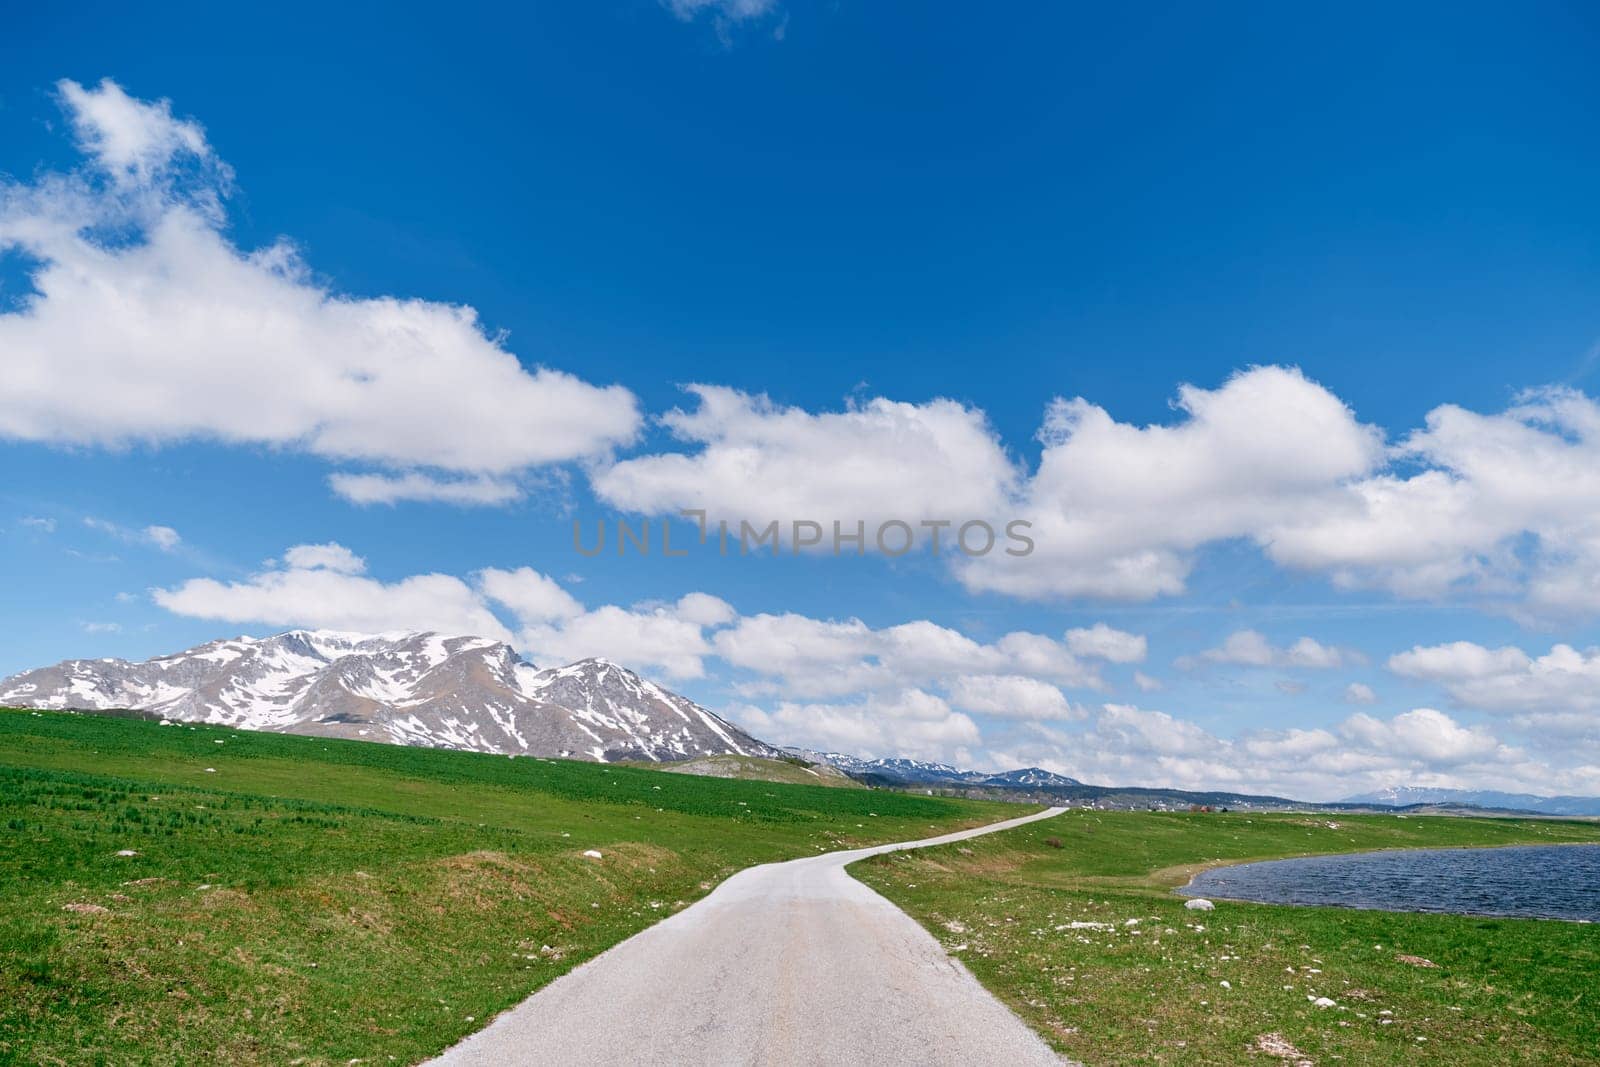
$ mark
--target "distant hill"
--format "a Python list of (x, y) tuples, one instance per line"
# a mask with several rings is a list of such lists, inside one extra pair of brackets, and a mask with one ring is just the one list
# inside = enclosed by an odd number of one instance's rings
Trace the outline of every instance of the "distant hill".
[(804, 753), (808, 758), (830, 764), (861, 780), (877, 780), (885, 784), (910, 785), (946, 785), (1011, 787), (1054, 786), (1061, 787), (1082, 785), (1077, 780), (1035, 767), (1012, 770), (994, 774), (962, 770), (946, 764), (902, 758), (884, 758), (868, 760), (837, 753)]
[(1547, 815), (1572, 816), (1600, 816), (1600, 797), (1562, 796), (1547, 796), (1486, 790), (1469, 790), (1398, 786), (1345, 798), (1344, 804), (1378, 804), (1397, 807), (1416, 805), (1457, 805), (1481, 808), (1534, 812)]
[(945, 764), (900, 758), (863, 759), (841, 754), (790, 750), (808, 759), (829, 763), (859, 781), (877, 787), (931, 792), (946, 795), (1036, 803), (1065, 804), (1121, 809), (1185, 810), (1192, 807), (1241, 810), (1320, 809), (1323, 805), (1276, 796), (1214, 791), (1193, 791), (1152, 787), (1091, 786), (1069, 777), (1035, 767), (992, 773), (964, 770)]
[(776, 759), (725, 754), (694, 757), (683, 761), (637, 764), (660, 770), (708, 777), (768, 781), (862, 789), (867, 786), (827, 763), (815, 763), (794, 757)]

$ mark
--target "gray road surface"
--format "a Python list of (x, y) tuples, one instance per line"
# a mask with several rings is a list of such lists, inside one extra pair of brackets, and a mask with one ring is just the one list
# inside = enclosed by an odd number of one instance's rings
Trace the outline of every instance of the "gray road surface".
[(697, 903), (611, 949), (552, 983), (432, 1062), (449, 1067), (485, 1067), (637, 1064), (742, 1065), (835, 1064), (892, 1065), (1061, 1064), (1060, 1059), (913, 920), (845, 872), (846, 864), (873, 854), (956, 841), (1059, 814), (1057, 809), (922, 841), (837, 852), (751, 868), (734, 875)]

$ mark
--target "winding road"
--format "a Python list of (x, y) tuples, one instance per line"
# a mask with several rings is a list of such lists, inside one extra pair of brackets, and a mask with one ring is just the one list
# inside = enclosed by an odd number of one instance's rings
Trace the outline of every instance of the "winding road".
[(870, 855), (953, 842), (1054, 816), (1065, 809), (1052, 810), (925, 840), (830, 853), (744, 869), (703, 899), (563, 976), (431, 1062), (446, 1067), (619, 1064), (871, 1064), (875, 1067), (979, 1064), (1059, 1065), (1062, 1060), (912, 919), (844, 871), (846, 865)]

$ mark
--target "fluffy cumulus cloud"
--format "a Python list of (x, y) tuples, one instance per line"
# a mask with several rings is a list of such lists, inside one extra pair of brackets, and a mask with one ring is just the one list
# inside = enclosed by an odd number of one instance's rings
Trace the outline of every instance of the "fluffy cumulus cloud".
[(1379, 584), (1402, 594), (1437, 595), (1464, 586), (1496, 593), (1510, 587), (1524, 592), (1530, 611), (1550, 616), (1600, 611), (1600, 421), (1600, 405), (1570, 388), (1527, 392), (1505, 413), (1484, 415), (1446, 404), (1429, 413), (1425, 427), (1411, 434), (1395, 451), (1395, 459), (1424, 468), (1410, 475), (1387, 473), (1350, 483), (1325, 509), (1277, 524), (1269, 533), (1272, 558), (1294, 566), (1328, 571), (1345, 584)]
[(891, 518), (910, 523), (981, 520), (1001, 531), (1012, 520), (1026, 520), (1031, 553), (960, 554), (944, 530), (943, 554), (967, 588), (1031, 598), (1091, 597), (1142, 599), (1183, 594), (1202, 549), (1225, 542), (1246, 542), (1280, 566), (1327, 577), (1342, 587), (1373, 587), (1404, 597), (1469, 596), (1496, 608), (1543, 619), (1600, 612), (1600, 404), (1569, 388), (1524, 393), (1504, 412), (1483, 414), (1446, 404), (1428, 413), (1423, 426), (1392, 444), (1333, 393), (1294, 367), (1260, 366), (1241, 371), (1215, 387), (1180, 386), (1171, 420), (1146, 426), (1123, 422), (1087, 398), (1057, 399), (1046, 410), (1039, 463), (1031, 471), (1008, 452), (981, 411), (949, 400), (910, 404), (879, 397), (836, 411), (806, 411), (726, 388), (694, 386), (695, 408), (670, 412), (662, 421), (685, 447), (593, 466), (593, 485), (601, 499), (625, 510), (664, 515), (691, 508), (758, 525), (799, 519), (870, 530)]
[(1148, 649), (1146, 636), (1115, 629), (1102, 622), (1089, 627), (1068, 630), (1066, 634), (1067, 647), (1073, 652), (1082, 656), (1103, 659), (1113, 663), (1123, 664), (1144, 662)]
[(946, 700), (916, 688), (887, 695), (872, 695), (856, 703), (803, 703), (782, 702), (770, 710), (752, 706), (733, 707), (729, 712), (746, 727), (768, 740), (826, 751), (839, 751), (871, 758), (895, 756), (969, 764), (973, 758), (972, 749), (983, 740), (978, 725), (967, 715), (952, 709)]
[(969, 711), (1005, 718), (1051, 720), (1083, 718), (1085, 712), (1072, 706), (1057, 687), (1025, 675), (961, 675), (951, 684), (949, 700), (956, 706)]
[(1249, 730), (1228, 737), (1168, 713), (1119, 704), (1105, 704), (1082, 730), (1066, 730), (1039, 722), (988, 749), (987, 757), (994, 766), (1038, 765), (1085, 781), (1276, 794), (1309, 799), (1338, 799), (1399, 784), (1446, 788), (1488, 788), (1548, 792), (1593, 793), (1600, 790), (1600, 760), (1562, 752), (1534, 753), (1504, 742), (1484, 726), (1466, 724), (1437, 709), (1419, 708), (1385, 720), (1360, 712), (1331, 727)]
[(499, 502), (513, 494), (513, 479), (530, 468), (599, 454), (633, 437), (641, 420), (632, 394), (620, 387), (598, 387), (557, 369), (526, 369), (469, 307), (399, 297), (353, 298), (320, 284), (287, 239), (259, 249), (240, 249), (227, 237), (224, 207), (233, 179), (196, 123), (175, 117), (169, 103), (137, 100), (110, 80), (89, 88), (64, 80), (59, 95), (86, 162), (77, 172), (0, 185), (0, 253), (16, 253), (30, 266), (32, 292), (0, 317), (1, 437), (65, 445), (110, 447), (201, 440), (292, 449), (378, 469), (347, 473), (334, 487), (361, 503), (417, 498), (466, 503)]
[(680, 603), (626, 607), (605, 605), (555, 623), (524, 625), (519, 634), (520, 645), (541, 662), (562, 662), (597, 656), (659, 669), (674, 679), (698, 678), (704, 674), (704, 658), (712, 652), (703, 624), (697, 618), (694, 604)]
[(1098, 689), (1104, 684), (1097, 670), (1074, 655), (1063, 640), (1018, 630), (991, 642), (979, 642), (958, 631), (924, 620), (875, 629), (856, 619), (826, 620), (794, 614), (761, 614), (740, 618), (734, 625), (717, 633), (714, 641), (718, 655), (731, 666), (759, 675), (744, 688), (751, 694), (780, 692), (798, 697), (832, 697), (869, 691), (887, 691), (912, 687), (945, 687), (963, 675), (1022, 675), (1055, 685)]
[(1566, 644), (1555, 644), (1546, 654), (1534, 656), (1512, 645), (1493, 649), (1463, 641), (1434, 646), (1419, 646), (1389, 658), (1388, 668), (1400, 677), (1439, 684), (1458, 705), (1511, 717), (1520, 724), (1571, 739), (1586, 739), (1588, 744), (1600, 750), (1600, 647), (1581, 650)]
[[(945, 399), (919, 405), (878, 399), (833, 412), (812, 413), (723, 387), (689, 386), (698, 403), (693, 411), (670, 411), (661, 420), (674, 436), (695, 450), (638, 456), (598, 468), (591, 475), (595, 491), (604, 501), (628, 511), (671, 515), (685, 509), (704, 510), (710, 523), (746, 521), (759, 529), (776, 520), (787, 542), (797, 521), (817, 522), (828, 534), (821, 547), (831, 550), (833, 522), (849, 533), (866, 523), (866, 550), (873, 551), (879, 525), (893, 520), (908, 524), (924, 542), (938, 533), (948, 545), (958, 531), (922, 527), (923, 521), (960, 523), (1000, 515), (1019, 473), (982, 412)], [(899, 535), (885, 542), (891, 553), (903, 545)]]
[(359, 631), (431, 630), (444, 633), (484, 636), (510, 643), (539, 663), (564, 662), (601, 655), (645, 671), (658, 671), (674, 679), (699, 678), (711, 649), (707, 628), (732, 621), (733, 609), (718, 598), (694, 592), (671, 604), (605, 605), (589, 609), (555, 580), (530, 568), (481, 570), (464, 578), (445, 574), (422, 574), (386, 581), (368, 575), (366, 561), (343, 545), (330, 543), (293, 546), (259, 572), (237, 582), (200, 577), (151, 594), (155, 602), (169, 611), (188, 617), (277, 626), (300, 626)]
[(1343, 401), (1293, 368), (1261, 367), (1238, 374), (1213, 391), (1186, 384), (1174, 404), (1181, 417), (1175, 424), (1140, 427), (1116, 421), (1107, 411), (1082, 398), (1052, 403), (1040, 435), (1044, 446), (1038, 469), (1028, 483), (1017, 508), (1033, 524), (1036, 552), (1021, 558), (992, 554), (969, 562), (960, 572), (968, 586), (1032, 597), (1055, 595), (1143, 598), (1183, 592), (1196, 548), (1212, 541), (1252, 537), (1319, 503), (1332, 487), (1373, 470), (1384, 456), (1380, 432), (1359, 422)]
[(343, 574), (362, 574), (366, 568), (365, 560), (343, 545), (333, 542), (317, 544), (304, 544), (291, 547), (285, 551), (283, 558), (284, 565), (289, 569), (304, 570), (323, 569)]
[(1358, 713), (1345, 722), (1343, 729), (1346, 734), (1360, 741), (1367, 748), (1422, 760), (1434, 766), (1449, 766), (1470, 762), (1479, 762), (1504, 752), (1503, 746), (1485, 729), (1464, 727), (1444, 713), (1432, 709), (1420, 708), (1397, 716), (1386, 722)]
[(1261, 632), (1246, 629), (1232, 633), (1218, 646), (1192, 656), (1181, 657), (1175, 664), (1183, 669), (1191, 669), (1202, 664), (1220, 664), (1259, 667), (1322, 669), (1337, 668), (1360, 658), (1356, 653), (1321, 643), (1310, 637), (1302, 637), (1286, 647), (1275, 647)]
[(511, 640), (511, 631), (489, 610), (478, 590), (458, 577), (437, 573), (412, 576), (390, 583), (365, 575), (365, 562), (338, 544), (295, 546), (284, 553), (284, 560), (241, 581), (225, 582), (209, 578), (195, 578), (169, 589), (153, 590), (153, 601), (174, 614), (219, 621), (373, 632), (404, 630), (430, 630)]

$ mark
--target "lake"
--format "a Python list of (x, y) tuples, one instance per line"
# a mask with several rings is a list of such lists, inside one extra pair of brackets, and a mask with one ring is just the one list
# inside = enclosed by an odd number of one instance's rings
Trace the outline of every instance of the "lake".
[(1397, 850), (1268, 861), (1210, 869), (1201, 873), (1178, 892), (1187, 896), (1212, 897), (1281, 904), (1337, 906), (1368, 909), (1600, 921), (1600, 844), (1462, 849)]

